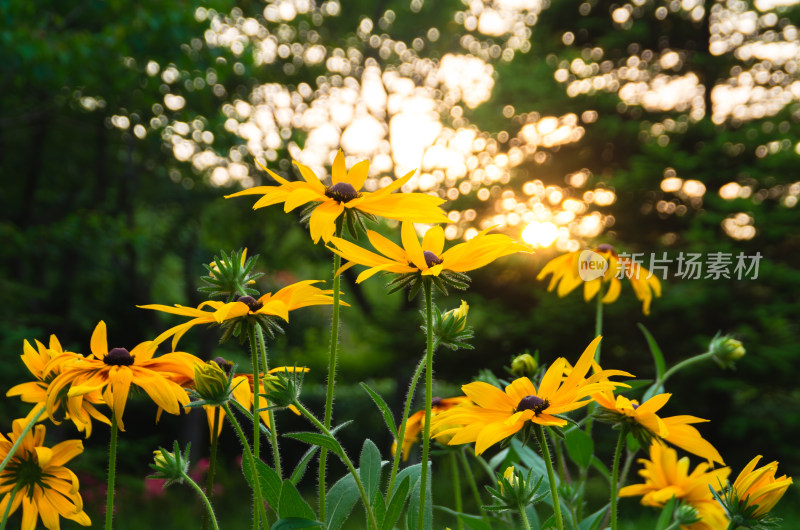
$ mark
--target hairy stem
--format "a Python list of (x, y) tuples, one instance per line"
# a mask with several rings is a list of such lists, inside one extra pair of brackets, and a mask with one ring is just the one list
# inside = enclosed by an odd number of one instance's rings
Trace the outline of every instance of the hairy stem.
[(538, 440), (546, 466), (553, 504), (556, 524), (558, 530), (564, 530), (564, 525), (561, 510), (555, 475), (548, 445), (543, 427), (538, 424), (534, 424), (534, 431)]
[(615, 451), (612, 469), (612, 477), (610, 491), (611, 493), (610, 498), (611, 520), (610, 518), (611, 530), (617, 530), (617, 505), (619, 485), (619, 466), (622, 449), (625, 444), (625, 437), (627, 433), (627, 428), (621, 428)]
[(432, 281), (426, 277), (424, 285), (426, 310), (426, 369), (425, 416), (422, 438), (422, 455), (420, 485), (420, 495), (418, 521), (418, 529), (424, 529), (424, 523), (429, 459), (431, 413), (432, 403), (433, 342), (433, 322), (432, 299)]
[(0, 472), (2, 472), (12, 458), (23, 441), (45, 411), (46, 410), (44, 405), (40, 404), (28, 423), (23, 429), (19, 436), (14, 443), (0, 465)]
[(208, 513), (208, 520), (210, 520), (214, 530), (219, 530), (218, 522), (217, 522), (213, 508), (208, 498), (203, 491), (196, 482), (191, 479), (188, 475), (184, 474), (184, 480), (188, 482), (188, 484), (194, 488), (201, 498), (205, 506)]
[(251, 471), (253, 493), (254, 495), (254, 503), (253, 526), (254, 530), (258, 530), (259, 526), (259, 514), (266, 525), (267, 518), (260, 488), (260, 482), (258, 472), (253, 454), (248, 443), (245, 435), (239, 423), (233, 415), (228, 403), (223, 405), (225, 412), (238, 436), (243, 447), (243, 455)]
[(111, 429), (109, 447), (109, 465), (107, 487), (107, 497), (105, 523), (105, 530), (111, 530), (113, 523), (115, 476), (118, 430), (117, 421), (112, 408)]
[(388, 493), (392, 491), (398, 471), (399, 463), (402, 452), (402, 442), (404, 439), (408, 417), (410, 412), (410, 407), (413, 400), (417, 384), (422, 372), (425, 367), (427, 357), (423, 356), (418, 365), (412, 378), (406, 398), (403, 414), (398, 434), (397, 446), (393, 460), (388, 489)]
[[(277, 432), (277, 427), (274, 416), (274, 412), (271, 408), (268, 412), (268, 417), (270, 422), (269, 431), (270, 441), (273, 453), (273, 458), (275, 471), (282, 480), (282, 467), (278, 441)], [(266, 345), (261, 328), (257, 326), (256, 331), (256, 335), (261, 352), (261, 357), (262, 369), (265, 374), (269, 371)], [(255, 413), (255, 406), (254, 408), (254, 416), (260, 425), (260, 414)]]

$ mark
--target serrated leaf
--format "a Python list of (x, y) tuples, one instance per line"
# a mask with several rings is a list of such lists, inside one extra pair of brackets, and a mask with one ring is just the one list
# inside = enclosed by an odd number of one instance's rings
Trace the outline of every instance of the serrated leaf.
[(331, 437), (320, 433), (306, 432), (298, 432), (294, 433), (287, 433), (282, 436), (295, 439), (308, 444), (319, 446), (328, 450), (340, 457), (343, 457), (343, 451), (338, 441)]
[(341, 527), (346, 520), (360, 496), (354, 477), (348, 473), (333, 485), (326, 495), (326, 505), (325, 522), (327, 530), (336, 530)]
[[(270, 466), (259, 460), (255, 461), (262, 498), (274, 509), (278, 507), (282, 486), (282, 481), (279, 475)], [(250, 467), (245, 461), (242, 466), (243, 472), (248, 483), (253, 487), (254, 482), (250, 471)]]
[(314, 512), (308, 504), (302, 497), (295, 486), (289, 479), (285, 479), (282, 484), (278, 504), (278, 516), (281, 518), (302, 518), (312, 520), (316, 519)]
[(594, 448), (594, 444), (592, 438), (582, 430), (577, 428), (572, 428), (565, 431), (565, 443), (568, 454), (572, 461), (582, 469), (586, 469), (591, 464)]
[(393, 529), (395, 524), (402, 513), (403, 508), (410, 489), (410, 477), (405, 477), (399, 484), (399, 485), (395, 490), (388, 504), (382, 525), (382, 530), (389, 530)]
[(391, 410), (381, 396), (365, 383), (361, 382), (360, 384), (369, 395), (373, 401), (383, 414), (384, 420), (394, 439), (398, 438), (397, 429)]
[(359, 474), (370, 503), (372, 505), (378, 492), (381, 475), (381, 457), (380, 452), (375, 444), (370, 439), (366, 439), (363, 445), (359, 462)]
[(271, 530), (298, 530), (302, 529), (322, 527), (322, 523), (317, 521), (301, 518), (292, 517), (290, 518), (283, 518), (277, 521), (271, 526)]

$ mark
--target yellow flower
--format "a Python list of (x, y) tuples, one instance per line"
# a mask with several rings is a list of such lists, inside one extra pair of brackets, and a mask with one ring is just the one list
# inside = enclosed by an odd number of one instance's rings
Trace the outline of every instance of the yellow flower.
[(442, 321), (446, 320), (450, 316), (452, 316), (453, 320), (457, 322), (460, 318), (463, 321), (456, 327), (455, 331), (463, 331), (466, 325), (466, 318), (468, 314), (469, 310), (469, 306), (465, 300), (461, 300), (461, 304), (458, 308), (449, 310), (442, 315)]
[[(62, 442), (50, 448), (44, 446), (45, 425), (37, 425), (27, 434), (0, 476), (0, 495), (4, 495), (0, 505), (0, 513), (4, 513), (11, 501), (10, 513), (14, 513), (22, 505), (22, 530), (35, 530), (39, 517), (46, 529), (55, 530), (60, 528), (59, 516), (72, 520), (83, 526), (91, 526), (91, 521), (83, 509), (83, 502), (79, 491), (79, 482), (74, 473), (63, 465), (84, 451), (81, 440), (70, 440)], [(13, 422), (13, 431), (7, 438), (0, 434), (0, 459), (5, 459), (13, 445), (19, 438), (27, 423), (25, 419), (18, 419)], [(10, 491), (17, 488), (12, 502)]]
[(454, 445), (475, 442), (475, 452), (480, 455), (489, 447), (521, 430), (528, 421), (547, 426), (565, 426), (567, 421), (556, 416), (585, 406), (592, 400), (591, 395), (603, 390), (628, 385), (607, 381), (608, 376), (632, 376), (627, 372), (615, 370), (604, 370), (585, 379), (601, 337), (597, 337), (585, 350), (567, 378), (563, 377), (566, 359), (560, 357), (549, 367), (537, 389), (528, 377), (517, 378), (503, 391), (487, 383), (474, 382), (461, 387), (473, 403), (468, 403), (439, 414), (432, 422), (433, 437), (454, 435), (448, 443)]
[[(639, 440), (655, 437), (659, 438), (712, 462), (717, 462), (724, 465), (724, 461), (718, 451), (690, 424), (709, 421), (695, 416), (684, 415), (661, 418), (655, 413), (665, 406), (671, 395), (666, 393), (655, 395), (640, 405), (636, 400), (631, 400), (621, 395), (614, 396), (612, 390), (604, 390), (592, 396), (599, 405), (611, 413), (610, 421), (615, 422), (620, 421), (628, 424)], [(645, 431), (637, 434), (637, 429)]]
[(425, 223), (450, 222), (439, 207), (445, 200), (431, 195), (420, 193), (391, 193), (401, 188), (415, 174), (414, 170), (385, 187), (374, 192), (361, 191), (368, 175), (369, 165), (367, 160), (361, 161), (347, 170), (344, 156), (341, 150), (337, 153), (332, 167), (331, 186), (324, 186), (310, 168), (294, 160), (304, 180), (290, 182), (262, 166), (280, 185), (276, 186), (259, 186), (226, 196), (226, 198), (257, 194), (264, 195), (253, 205), (255, 209), (284, 202), (284, 211), (288, 212), (311, 201), (317, 203), (310, 217), (309, 226), (312, 239), (317, 243), (321, 237), (326, 242), (334, 235), (336, 219), (348, 209), (386, 218)]
[(143, 389), (158, 406), (170, 414), (179, 414), (181, 407), (190, 401), (183, 387), (193, 380), (193, 366), (201, 361), (189, 353), (175, 352), (153, 358), (157, 345), (151, 341), (143, 342), (129, 351), (124, 348), (113, 348), (109, 352), (105, 322), (100, 321), (93, 332), (90, 343), (92, 356), (74, 361), (64, 366), (61, 373), (52, 382), (48, 393), (47, 410), (51, 417), (60, 393), (66, 389), (70, 397), (101, 391), (105, 402), (112, 409), (117, 426), (124, 432), (122, 418), (132, 384)]
[[(608, 284), (608, 289), (601, 301), (605, 304), (612, 303), (618, 299), (621, 289), (620, 275), (624, 275), (630, 281), (637, 299), (643, 302), (643, 313), (649, 316), (652, 297), (661, 297), (661, 285), (657, 276), (651, 274), (639, 264), (628, 258), (618, 256), (612, 246), (604, 244), (594, 249), (587, 255), (580, 251), (571, 252), (555, 258), (546, 264), (536, 278), (540, 280), (552, 273), (548, 288), (548, 292), (557, 289), (558, 297), (564, 297), (583, 283), (585, 301), (589, 301), (599, 293), (603, 284)], [(580, 267), (592, 263), (602, 263), (604, 259), (607, 266), (601, 275), (590, 273), (594, 271), (581, 271)], [(586, 282), (581, 276), (581, 272), (587, 278)]]
[(728, 523), (724, 509), (715, 499), (709, 488), (719, 489), (725, 482), (730, 472), (728, 467), (710, 470), (708, 463), (701, 463), (689, 474), (689, 457), (684, 457), (678, 460), (676, 451), (655, 441), (650, 447), (650, 460), (642, 459), (637, 460), (645, 466), (639, 473), (645, 480), (645, 484), (637, 484), (624, 487), (619, 492), (620, 497), (643, 495), (641, 504), (648, 506), (663, 507), (667, 501), (674, 497), (694, 507), (701, 518), (699, 522), (681, 527), (690, 530), (724, 530)]
[[(322, 290), (312, 285), (318, 280), (308, 280), (289, 285), (274, 293), (267, 293), (256, 299), (251, 296), (244, 296), (233, 302), (227, 303), (219, 301), (205, 301), (196, 308), (178, 305), (170, 306), (154, 304), (136, 307), (155, 310), (178, 315), (192, 317), (189, 321), (169, 329), (157, 337), (154, 342), (159, 344), (173, 335), (172, 346), (173, 350), (182, 336), (193, 326), (201, 324), (222, 324), (223, 322), (246, 316), (274, 316), (289, 322), (289, 312), (307, 306), (332, 304), (332, 290)], [(344, 306), (349, 305), (341, 301)], [(206, 306), (212, 310), (205, 310)]]
[[(419, 440), (420, 434), (424, 428), (425, 410), (421, 410), (408, 417), (402, 445), (402, 453), (403, 461), (407, 460), (412, 446)], [(464, 396), (449, 398), (439, 398), (437, 397), (432, 399), (431, 414), (432, 419), (436, 415), (463, 403), (467, 403), (471, 400)], [(396, 453), (397, 441), (395, 440), (392, 446), (392, 455)]]
[(782, 497), (789, 486), (793, 483), (792, 478), (783, 477), (775, 478), (778, 462), (773, 462), (755, 470), (755, 466), (761, 458), (761, 454), (750, 461), (741, 472), (733, 484), (732, 491), (728, 494), (729, 498), (733, 496), (742, 505), (738, 508), (743, 512), (753, 510), (746, 515), (753, 519), (761, 519), (770, 511)]
[[(252, 413), (254, 405), (254, 384), (252, 374), (236, 374), (231, 382), (232, 392), (232, 397), (241, 405)], [(306, 373), (311, 369), (304, 367), (293, 367), (284, 366), (270, 369), (267, 373), (272, 374), (281, 372), (294, 373), (300, 372)], [(206, 411), (209, 428), (209, 432), (213, 434), (214, 412), (215, 406), (203, 406), (204, 410)], [(270, 429), (269, 414), (267, 410), (262, 410), (259, 414), (262, 422)], [(220, 407), (219, 409), (219, 419), (217, 436), (221, 433), (225, 412)], [(259, 401), (259, 409), (266, 409), (269, 405), (263, 397)], [(299, 411), (294, 405), (290, 405), (288, 408), (297, 415), (301, 415)], [(262, 382), (261, 388), (263, 393), (264, 386)]]
[(397, 273), (419, 273), (438, 277), (444, 271), (451, 271), (461, 273), (483, 267), (498, 258), (518, 252), (531, 252), (527, 245), (518, 242), (503, 234), (486, 234), (490, 229), (485, 230), (466, 242), (458, 244), (444, 251), (445, 238), (443, 229), (438, 225), (431, 228), (426, 232), (421, 243), (416, 234), (412, 221), (403, 221), (401, 231), (402, 247), (373, 231), (367, 231), (368, 237), (372, 245), (380, 254), (373, 253), (341, 238), (331, 237), (331, 243), (335, 248), (330, 249), (351, 263), (343, 267), (348, 267), (353, 263), (370, 267), (358, 276), (357, 283), (364, 281), (376, 273), (382, 271)]
[[(21, 359), (36, 380), (16, 385), (7, 392), (7, 397), (18, 396), (23, 402), (36, 404), (25, 419), (26, 424), (42, 408), (46, 405), (48, 389), (53, 380), (59, 375), (66, 364), (77, 359), (83, 359), (82, 355), (64, 350), (55, 335), (50, 335), (49, 347), (36, 340), (37, 350), (25, 339)], [(63, 395), (55, 402), (52, 412), (58, 412), (62, 407), (66, 410), (60, 414), (65, 419), (71, 420), (80, 432), (85, 432), (87, 438), (91, 435), (92, 429), (91, 419), (94, 418), (109, 425), (111, 421), (94, 407), (104, 403), (99, 390), (85, 395), (69, 397)], [(40, 417), (39, 421), (49, 418), (46, 410)]]

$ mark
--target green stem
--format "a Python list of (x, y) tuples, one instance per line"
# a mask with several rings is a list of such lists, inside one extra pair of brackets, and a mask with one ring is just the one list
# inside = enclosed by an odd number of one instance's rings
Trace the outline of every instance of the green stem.
[(196, 482), (191, 479), (188, 475), (184, 474), (183, 476), (184, 480), (188, 482), (197, 492), (203, 501), (208, 512), (208, 518), (211, 522), (212, 526), (214, 530), (219, 530), (218, 523), (215, 516), (213, 508), (208, 498), (204, 493), (202, 489), (198, 486)]
[(518, 507), (523, 524), (523, 528), (526, 530), (531, 530), (531, 528), (526, 512), (525, 507), (520, 504)]
[(8, 502), (3, 514), (2, 521), (0, 521), (0, 530), (5, 530), (6, 525), (10, 510), (17, 493), (20, 488), (18, 482), (11, 490)]
[(427, 356), (423, 356), (418, 364), (414, 374), (412, 377), (408, 392), (406, 397), (403, 414), (398, 435), (397, 446), (393, 460), (388, 489), (387, 492), (392, 492), (399, 466), (399, 462), (402, 454), (402, 442), (404, 439), (408, 417), (410, 412), (410, 407), (415, 394), (417, 383), (426, 364)]
[[(260, 381), (259, 358), (255, 327), (258, 324), (250, 324), (247, 331), (250, 344), (253, 379), (253, 456), (254, 460), (260, 460), (260, 416), (258, 412), (260, 407)], [(258, 505), (262, 502), (260, 492), (253, 497), (253, 517), (254, 529), (259, 528), (259, 512)], [(253, 464), (253, 480), (258, 483), (258, 477), (255, 464)]]
[(427, 344), (426, 355), (426, 371), (425, 416), (422, 439), (422, 455), (420, 485), (420, 495), (418, 521), (418, 529), (424, 529), (424, 525), (428, 470), (428, 464), (430, 440), (430, 429), (432, 402), (433, 340), (432, 280), (425, 278), (424, 284), (426, 311), (426, 339)]
[[(462, 513), (463, 511), (463, 504), (460, 480), (458, 465), (455, 453), (456, 450), (450, 450), (450, 465), (452, 470), (453, 476), (454, 499), (455, 503), (455, 508), (457, 512)], [(459, 530), (463, 530), (463, 524), (460, 518), (457, 518), (457, 527)]]
[(567, 468), (564, 461), (561, 446), (559, 439), (554, 439), (554, 450), (556, 458), (556, 463), (558, 470), (559, 481), (565, 482), (571, 483), (571, 478), (569, 477)]
[(627, 432), (627, 428), (621, 428), (615, 451), (612, 469), (612, 477), (610, 490), (611, 494), (610, 497), (611, 517), (610, 522), (611, 526), (611, 530), (617, 530), (617, 505), (619, 485), (619, 466), (622, 449), (625, 444), (625, 439)]
[(36, 406), (40, 408), (38, 408), (28, 423), (23, 429), (19, 436), (14, 443), (0, 465), (0, 473), (3, 471), (16, 452), (16, 451), (22, 443), (24, 439), (46, 410), (45, 406), (40, 404)]
[(534, 431), (538, 440), (546, 466), (547, 470), (557, 528), (559, 530), (563, 530), (564, 526), (555, 476), (549, 449), (543, 427), (538, 424), (534, 424)]
[(619, 482), (619, 486), (622, 487), (626, 483), (628, 474), (632, 465), (636, 451), (632, 451), (628, 450), (626, 453), (626, 458), (625, 463), (621, 472)]
[[(359, 490), (362, 501), (366, 509), (369, 522), (373, 530), (377, 530), (378, 526), (371, 505), (369, 497), (365, 490), (359, 474), (352, 462), (340, 445), (341, 453), (337, 455), (347, 467), (354, 479)], [(326, 427), (296, 399), (294, 404), (301, 414), (314, 424), (320, 432), (335, 440), (333, 435), (330, 430)]]
[[(277, 432), (277, 427), (274, 416), (274, 412), (271, 408), (268, 412), (268, 416), (270, 423), (269, 433), (271, 446), (273, 453), (273, 459), (276, 473), (282, 480), (282, 467), (278, 441)], [(267, 351), (262, 329), (258, 326), (256, 329), (256, 335), (261, 353), (261, 357), (262, 369), (264, 373), (268, 373), (269, 368), (267, 355)], [(260, 425), (260, 414), (256, 413), (254, 408), (254, 416), (259, 418), (257, 421)]]
[[(595, 337), (602, 335), (603, 325), (603, 304), (602, 300), (604, 296), (602, 286), (597, 295), (596, 312), (595, 333)], [(601, 346), (602, 345), (598, 344), (595, 354), (595, 362), (600, 363), (600, 358)]]
[(485, 523), (490, 526), (490, 523), (488, 517), (483, 508), (483, 502), (481, 498), (475, 478), (465, 454), (463, 446), (459, 451), (461, 462), (465, 470), (468, 481), (477, 506)]
[(113, 409), (111, 411), (111, 427), (109, 447), (109, 465), (107, 489), (107, 500), (106, 507), (105, 530), (111, 530), (113, 523), (115, 476), (118, 429), (116, 418)]
[[(331, 333), (329, 347), (329, 358), (326, 397), (324, 415), (324, 426), (330, 430), (332, 419), (332, 406), (333, 406), (339, 334), (340, 290), (341, 282), (341, 276), (337, 274), (341, 264), (341, 256), (335, 253), (333, 259), (333, 279), (332, 283), (333, 297)], [(320, 448), (320, 452), (318, 476), (319, 514), (320, 520), (325, 521), (326, 466), (327, 462), (327, 452), (326, 448)], [(343, 217), (336, 220), (335, 237), (341, 237), (343, 229)]]
[[(231, 422), (243, 447), (243, 455), (247, 463), (251, 470), (252, 485), (254, 496), (254, 503), (253, 526), (254, 530), (258, 530), (259, 526), (259, 514), (266, 525), (267, 518), (260, 488), (260, 482), (257, 468), (255, 463), (255, 459), (242, 429), (239, 423), (233, 415), (229, 406), (226, 402), (223, 406), (226, 416)], [(254, 420), (254, 426), (258, 427)]]
[(665, 372), (664, 376), (654, 385), (662, 385), (666, 382), (668, 378), (676, 373), (686, 367), (696, 363), (713, 357), (713, 354), (710, 352), (706, 352), (680, 362)]
[[(220, 407), (214, 407), (212, 423), (212, 430), (210, 444), (210, 449), (209, 466), (207, 475), (206, 488), (207, 494), (209, 498), (213, 497), (213, 490), (217, 457), (218, 441), (218, 435), (220, 427), (220, 423), (221, 419), (220, 414)], [(206, 530), (208, 527), (209, 518), (205, 518), (203, 522), (203, 529)]]

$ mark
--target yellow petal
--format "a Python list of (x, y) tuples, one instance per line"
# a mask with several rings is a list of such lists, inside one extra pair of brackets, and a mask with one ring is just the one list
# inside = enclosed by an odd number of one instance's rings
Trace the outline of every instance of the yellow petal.
[(353, 165), (347, 173), (347, 176), (345, 182), (351, 184), (356, 191), (360, 190), (363, 186), (368, 175), (369, 165), (369, 160), (363, 160)]
[(90, 348), (95, 357), (101, 360), (107, 355), (108, 351), (106, 326), (105, 322), (101, 320), (97, 325), (92, 335), (90, 342)]
[(321, 203), (316, 207), (311, 215), (309, 223), (310, 232), (312, 240), (316, 243), (322, 238), (325, 242), (329, 241), (334, 234), (336, 229), (335, 222), (338, 217), (344, 210), (344, 205), (332, 200)]
[(423, 271), (428, 269), (425, 258), (412, 222), (402, 222), (401, 237), (404, 249), (412, 262), (418, 269)]
[(442, 227), (437, 225), (438, 226), (431, 227), (424, 235), (422, 243), (422, 249), (433, 252), (437, 257), (441, 255), (444, 249), (445, 236)]
[(311, 186), (311, 188), (319, 193), (324, 194), (325, 190), (325, 187), (316, 176), (311, 169), (304, 165), (296, 161), (292, 161), (296, 165), (305, 181)]
[(345, 158), (340, 148), (337, 153), (334, 160), (332, 168), (332, 184), (334, 185), (341, 182), (347, 182), (347, 173), (345, 161)]

